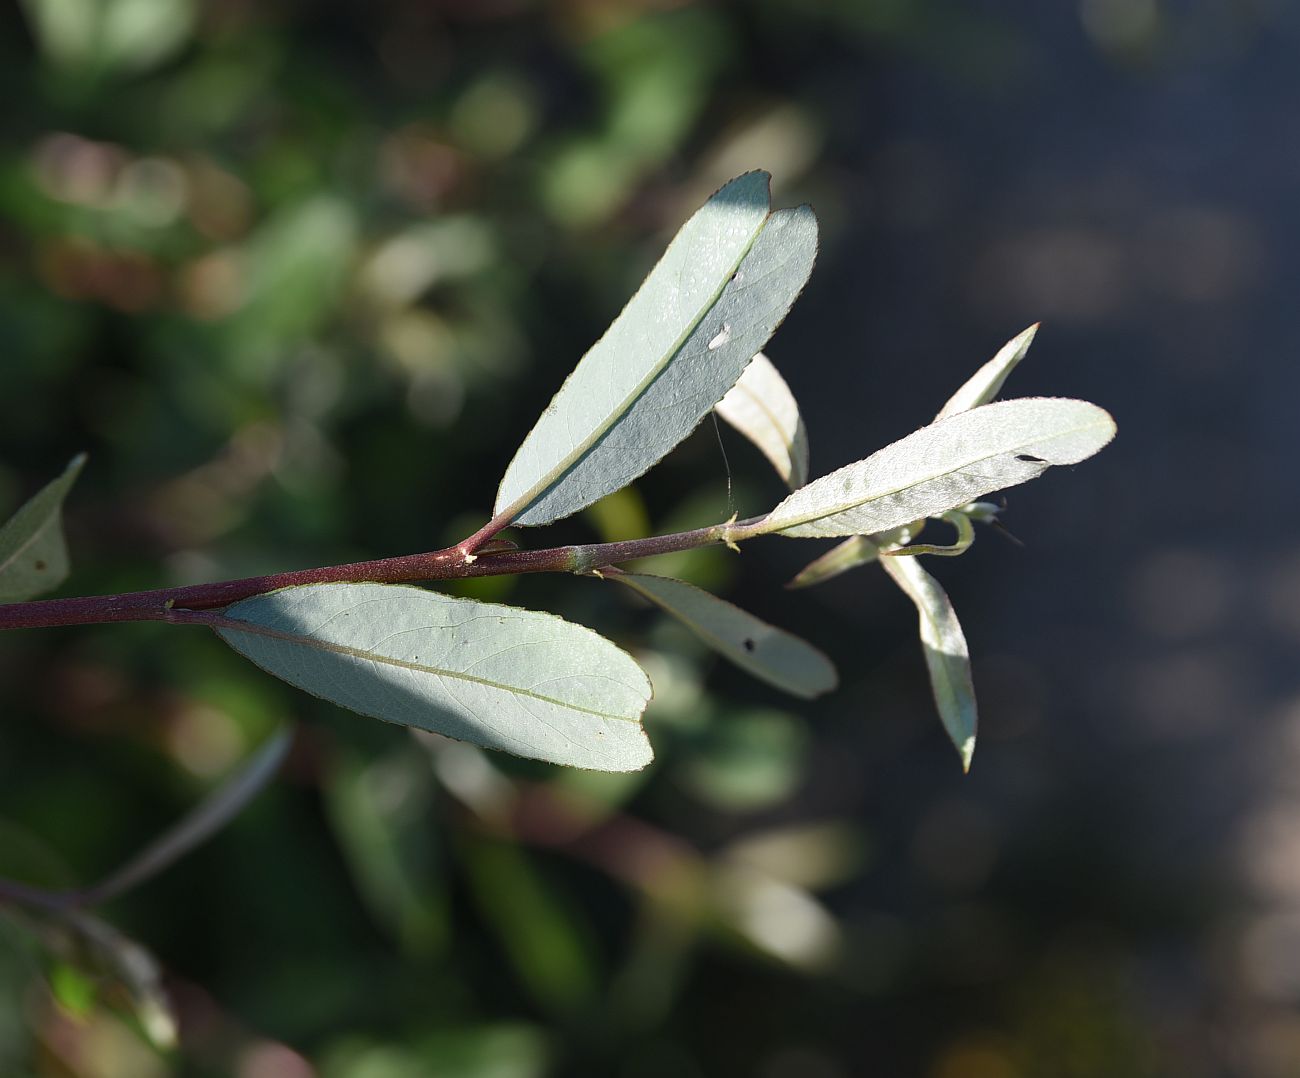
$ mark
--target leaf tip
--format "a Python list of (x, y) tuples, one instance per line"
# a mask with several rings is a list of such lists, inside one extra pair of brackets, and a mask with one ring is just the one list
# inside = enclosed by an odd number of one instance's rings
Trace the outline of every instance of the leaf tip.
[(976, 739), (973, 734), (964, 740), (961, 744), (957, 746), (959, 755), (962, 763), (963, 774), (968, 774), (970, 770), (974, 752)]
[(826, 661), (826, 668), (824, 678), (813, 697), (824, 695), (838, 689), (840, 685), (840, 680), (837, 668), (829, 658)]
[(737, 176), (722, 184), (707, 201), (713, 201), (721, 196), (724, 200), (732, 196), (744, 198), (761, 189), (763, 197), (770, 207), (772, 178), (770, 173), (763, 169), (753, 169)]

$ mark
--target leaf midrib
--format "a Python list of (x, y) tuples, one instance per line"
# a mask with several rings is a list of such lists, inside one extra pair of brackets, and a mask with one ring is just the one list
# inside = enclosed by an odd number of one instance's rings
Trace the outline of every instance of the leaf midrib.
[[(723, 276), (723, 283), (702, 306), (683, 332), (633, 389), (595, 428), (523, 494), (498, 514), (515, 519), (529, 510), (614, 427), (682, 349), (716, 305), (734, 277), (736, 271), (749, 255), (754, 245), (774, 216), (770, 209), (739, 256)], [(593, 350), (605, 339), (603, 334)], [(627, 306), (636, 302), (635, 294)]]
[(794, 460), (791, 451), (793, 439), (787, 442), (785, 429), (779, 417), (768, 405), (765, 399), (758, 392), (738, 381), (735, 388), (743, 395), (749, 398), (777, 435), (777, 441), (785, 449), (787, 475), (782, 477), (789, 484), (794, 477)]
[[(798, 672), (790, 673), (787, 669), (776, 670), (769, 655), (766, 662), (759, 661), (757, 646), (752, 654), (709, 629), (699, 619), (685, 613), (683, 609), (660, 596), (640, 582), (649, 576), (657, 581), (669, 579), (670, 585), (675, 584), (698, 591), (707, 596), (711, 594), (687, 582), (644, 574), (623, 573), (613, 578), (627, 584), (640, 595), (679, 619), (723, 654), (760, 677), (796, 695), (811, 699), (818, 691), (799, 680)], [(804, 648), (813, 662), (830, 662), (820, 651), (797, 636), (767, 623), (719, 597), (719, 601), (744, 616), (751, 617), (757, 624), (756, 635), (761, 633), (765, 641), (775, 634), (780, 634), (794, 648)]]
[[(707, 641), (711, 642), (720, 651), (737, 659), (751, 659), (752, 655), (744, 652), (732, 643), (709, 629), (697, 618), (686, 613), (682, 608), (654, 592), (652, 588), (647, 587), (639, 580), (650, 574), (620, 574), (616, 579), (626, 583), (645, 598), (676, 617)], [(742, 614), (746, 613), (733, 604), (727, 604)], [(695, 587), (683, 581), (678, 582), (687, 588)], [(726, 604), (726, 600), (717, 600)], [(754, 666), (762, 666), (755, 662)]]
[[(1006, 454), (1029, 448), (1046, 440), (1054, 440), (1089, 431), (1107, 425), (1099, 421), (1051, 434), (1045, 439), (1041, 437), (1005, 447), (981, 457), (973, 458), (959, 465), (855, 501), (839, 505), (831, 509), (817, 512), (786, 522), (781, 522), (777, 530), (783, 531), (838, 515), (936, 480)], [(1049, 461), (1045, 467), (1059, 466)], [(807, 486), (794, 494), (807, 491)]]
[(527, 689), (498, 682), (457, 671), (411, 662), (349, 646), (316, 639), (232, 618), (228, 621), (239, 624), (237, 628), (226, 625), (216, 627), (221, 634), (244, 632), (275, 639), (292, 644), (441, 677), (448, 677), (536, 700), (596, 717), (640, 724), (639, 716), (634, 717), (606, 712), (561, 700)]

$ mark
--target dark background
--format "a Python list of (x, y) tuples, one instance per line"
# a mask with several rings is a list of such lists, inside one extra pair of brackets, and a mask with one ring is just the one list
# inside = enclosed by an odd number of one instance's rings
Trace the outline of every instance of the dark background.
[[(219, 838), (102, 913), (160, 959), (182, 1028), (178, 1050), (151, 1049), (119, 985), (32, 943), (31, 924), (0, 921), (0, 1073), (86, 1076), (759, 1075), (765, 1078), (1290, 1075), (1300, 1072), (1300, 711), (1294, 656), (1300, 629), (1300, 503), (1294, 495), (1300, 9), (1281, 0), (831, 0), (698, 4), (593, 0), (264, 4), (175, 0), (30, 0), (0, 15), (0, 507), (13, 508), (83, 448), (91, 460), (67, 507), (75, 594), (160, 586), (429, 549), (457, 540), (485, 520), (502, 468), (565, 374), (616, 313), (679, 224), (720, 182), (755, 166), (772, 171), (777, 205), (812, 202), (822, 223), (822, 253), (808, 289), (768, 349), (802, 403), (819, 475), (919, 427), (1002, 342), (1036, 320), (1044, 327), (1008, 392), (1085, 397), (1113, 411), (1121, 434), (1098, 459), (1009, 493), (1005, 520), (1024, 548), (987, 531), (965, 558), (931, 562), (964, 618), (981, 705), (981, 746), (965, 779), (933, 712), (910, 605), (872, 568), (807, 593), (779, 587), (817, 548), (776, 539), (668, 560), (658, 567), (711, 587), (826, 648), (844, 686), (818, 705), (795, 704), (721, 666), (683, 633), (591, 580), (495, 579), (459, 591), (562, 612), (635, 650), (655, 679), (655, 767), (632, 779), (570, 774), (407, 735), (293, 693), (196, 631), (127, 625), (11, 634), (0, 649), (0, 868), (15, 878), (64, 886), (100, 876), (195, 801), (282, 722), (304, 724), (283, 778)], [(763, 511), (781, 495), (758, 454), (724, 431), (733, 489), (710, 423), (635, 489), (547, 532), (546, 542), (626, 537)]]

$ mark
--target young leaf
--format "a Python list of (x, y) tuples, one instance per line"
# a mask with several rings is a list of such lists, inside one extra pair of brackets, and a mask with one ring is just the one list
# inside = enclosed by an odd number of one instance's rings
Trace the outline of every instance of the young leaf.
[(1040, 325), (1036, 323), (1003, 346), (994, 357), (977, 371), (947, 402), (935, 418), (942, 419), (990, 402), (997, 396), (1010, 373), (1026, 354)]
[(769, 624), (728, 602), (683, 581), (651, 575), (620, 572), (610, 575), (681, 621), (708, 645), (752, 675), (796, 696), (812, 698), (834, 689), (838, 680), (834, 666), (823, 653), (796, 636)]
[(882, 567), (916, 605), (919, 613), (920, 634), (935, 701), (943, 724), (959, 754), (965, 771), (969, 770), (975, 746), (977, 714), (967, 643), (950, 600), (937, 581), (922, 568), (916, 558), (885, 557), (880, 560)]
[(959, 511), (953, 511), (942, 515), (941, 519), (951, 524), (957, 532), (957, 540), (949, 545), (915, 543), (881, 552), (882, 556), (891, 557), (899, 557), (929, 555), (952, 557), (962, 555), (973, 544), (975, 537), (974, 527), (970, 517)]
[(552, 615), (446, 596), (414, 587), (374, 584), (323, 584), (289, 588), (254, 597), (231, 606), (213, 625), (222, 639), (265, 670), (326, 700), (366, 715), (531, 758), (597, 770), (623, 771), (643, 768), (653, 756), (639, 719), (652, 693), (648, 679), (631, 657), (597, 634)]
[(871, 536), (854, 535), (840, 543), (813, 561), (796, 575), (786, 586), (792, 589), (806, 587), (826, 581), (854, 568), (876, 561), (882, 550), (907, 543), (920, 527), (907, 526)]
[(66, 579), (69, 571), (68, 555), (62, 529), (61, 506), (71, 487), (85, 464), (86, 455), (80, 454), (72, 460), (63, 473), (32, 497), (0, 530), (0, 602), (7, 603), (25, 601), (56, 587)]
[(715, 407), (716, 414), (742, 433), (766, 456), (784, 482), (794, 491), (807, 482), (809, 459), (807, 434), (793, 394), (771, 361), (761, 352), (755, 356), (740, 378)]
[(1083, 401), (1047, 398), (1027, 398), (989, 404), (940, 420), (882, 449), (870, 457), (822, 477), (788, 496), (750, 534), (776, 531), (792, 537), (828, 537), (875, 533), (954, 509), (982, 495), (1036, 478), (1051, 465), (1074, 464), (1092, 455), (1110, 441), (1115, 432), (1114, 422), (1103, 409)]
[(753, 171), (725, 185), (684, 226), (626, 307), (573, 371), (512, 459), (498, 490), (494, 513), (522, 525), (542, 525), (572, 514), (636, 479), (684, 439), (727, 391), (782, 321), (810, 274), (817, 247), (816, 219), (808, 206), (770, 213), (767, 173)]

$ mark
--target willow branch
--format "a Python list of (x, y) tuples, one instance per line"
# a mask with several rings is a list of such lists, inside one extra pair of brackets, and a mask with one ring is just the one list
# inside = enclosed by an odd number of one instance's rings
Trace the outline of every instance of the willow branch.
[(46, 600), (0, 605), (0, 630), (136, 621), (186, 622), (185, 611), (218, 609), (257, 595), (287, 587), (310, 584), (364, 582), (392, 584), (544, 572), (588, 572), (627, 561), (750, 537), (755, 520), (714, 525), (709, 527), (642, 539), (531, 550), (494, 550), (468, 555), (463, 544), (432, 552), (188, 586), (109, 595)]

